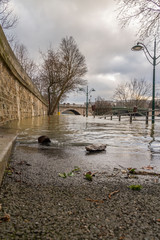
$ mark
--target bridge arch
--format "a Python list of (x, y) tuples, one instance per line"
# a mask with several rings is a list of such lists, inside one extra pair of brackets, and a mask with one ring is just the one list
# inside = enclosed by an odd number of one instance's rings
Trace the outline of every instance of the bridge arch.
[(78, 111), (74, 109), (68, 109), (64, 110), (60, 113), (63, 114), (68, 114), (66, 113), (71, 112), (75, 115), (80, 115), (82, 114)]
[[(63, 114), (70, 111), (71, 112), (76, 115), (80, 115), (85, 116), (86, 110), (86, 106), (81, 104), (71, 104), (67, 103), (69, 104), (59, 104), (59, 108), (56, 109), (59, 110), (60, 115), (61, 114)], [(92, 114), (92, 107), (90, 106), (88, 106), (88, 115), (91, 116)]]

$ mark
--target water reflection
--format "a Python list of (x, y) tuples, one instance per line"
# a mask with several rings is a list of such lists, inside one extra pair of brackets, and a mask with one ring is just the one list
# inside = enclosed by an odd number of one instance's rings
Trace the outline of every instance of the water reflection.
[[(3, 127), (10, 131), (18, 131), (19, 133), (17, 140), (17, 150), (24, 154), (29, 154), (39, 158), (52, 159), (56, 160), (61, 163), (59, 167), (66, 169), (68, 165), (79, 166), (96, 170), (107, 170), (120, 165), (127, 167), (136, 167), (140, 168), (149, 165), (156, 165), (158, 171), (160, 168), (160, 162), (158, 159), (157, 150), (155, 153), (155, 142), (156, 144), (156, 149), (160, 148), (160, 127), (158, 123), (155, 124), (155, 128), (153, 129), (150, 124), (146, 125), (142, 118), (138, 118), (130, 124), (128, 119), (122, 119), (119, 123), (118, 118), (111, 120), (88, 117), (87, 119), (82, 116), (68, 115), (60, 115), (62, 116), (42, 117), (38, 117), (30, 119), (25, 119), (19, 123), (15, 121)], [(85, 146), (93, 143), (100, 143), (107, 144), (107, 148), (106, 152), (92, 155), (86, 155)], [(43, 146), (39, 145), (37, 140), (40, 135), (47, 135), (51, 140), (51, 146)]]

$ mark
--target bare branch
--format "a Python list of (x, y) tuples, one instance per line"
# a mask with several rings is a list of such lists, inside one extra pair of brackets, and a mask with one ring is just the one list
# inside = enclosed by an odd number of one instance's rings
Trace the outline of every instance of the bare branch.
[(13, 13), (13, 9), (11, 9), (9, 5), (10, 1), (11, 0), (0, 0), (0, 23), (3, 29), (8, 29), (12, 28), (16, 26), (18, 20), (17, 16)]
[(133, 106), (141, 107), (146, 104), (146, 102), (149, 98), (151, 94), (151, 84), (148, 83), (143, 79), (140, 80), (134, 79), (129, 82), (127, 82), (124, 84), (122, 84), (118, 85), (115, 91), (114, 96), (115, 99), (121, 102), (121, 104), (127, 107), (135, 107)]
[(23, 44), (15, 43), (13, 47), (13, 50), (18, 60), (22, 67), (31, 79), (37, 86), (39, 90), (40, 90), (40, 89), (37, 79), (38, 66), (34, 63), (34, 61), (30, 59), (28, 55), (28, 51), (26, 47)]
[(135, 21), (136, 20), (137, 21), (139, 26), (137, 32), (138, 36), (143, 39), (152, 36), (159, 36), (160, 34), (160, 23), (159, 25), (160, 19), (160, 4), (159, 0), (143, 0), (139, 1), (131, 0), (115, 0), (118, 2), (119, 6), (117, 10), (118, 10), (118, 18), (122, 26), (123, 27)]
[(47, 94), (48, 98), (49, 105), (49, 114), (53, 114), (55, 110), (56, 106), (61, 99), (68, 93), (75, 90), (80, 85), (82, 85), (86, 82), (82, 78), (87, 71), (86, 63), (85, 62), (85, 58), (80, 52), (77, 45), (72, 37), (67, 37), (62, 39), (59, 49), (55, 52), (51, 47), (47, 52), (47, 54), (41, 54), (43, 59), (43, 64), (42, 64), (39, 77), (43, 83), (44, 88), (43, 89), (44, 94)]

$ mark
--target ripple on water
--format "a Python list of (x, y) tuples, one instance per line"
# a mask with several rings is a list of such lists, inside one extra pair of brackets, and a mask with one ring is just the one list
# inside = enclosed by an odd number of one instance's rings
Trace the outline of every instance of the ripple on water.
[[(144, 121), (138, 121), (142, 118), (138, 118), (130, 124), (128, 120), (122, 120), (120, 123), (117, 118), (111, 120), (88, 117), (87, 119), (81, 116), (67, 115), (61, 116), (45, 117), (39, 117), (31, 120), (29, 119), (23, 120), (19, 126), (20, 133), (17, 139), (19, 146), (24, 146), (35, 149), (40, 149), (40, 147), (37, 140), (40, 135), (47, 135), (51, 140), (51, 145), (46, 147), (55, 150), (56, 148), (60, 149), (61, 153), (70, 149), (71, 159), (74, 150), (79, 158), (82, 157), (88, 162), (92, 161), (96, 166), (98, 161), (99, 162), (98, 166), (107, 166), (107, 164), (111, 166), (119, 166), (117, 165), (131, 166), (135, 167), (134, 164), (141, 166), (152, 164), (153, 158), (153, 153), (160, 153), (160, 128), (159, 124), (155, 124), (155, 132), (156, 142), (151, 136), (151, 125), (146, 125)], [(94, 143), (100, 143), (107, 144), (107, 150), (105, 153), (96, 155), (92, 157), (85, 155), (85, 145)], [(158, 168), (160, 169), (160, 160), (158, 164), (157, 157), (156, 158), (156, 163)]]

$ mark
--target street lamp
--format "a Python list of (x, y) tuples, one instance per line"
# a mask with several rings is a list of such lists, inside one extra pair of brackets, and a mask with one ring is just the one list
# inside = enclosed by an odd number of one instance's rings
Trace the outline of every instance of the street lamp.
[(86, 93), (86, 117), (88, 117), (88, 96), (92, 91), (96, 91), (94, 90), (96, 89), (92, 88), (88, 91), (88, 87), (87, 85), (87, 89), (83, 88), (79, 88), (79, 91), (82, 91)]
[(135, 51), (139, 51), (143, 50), (147, 59), (153, 66), (153, 78), (152, 95), (152, 124), (154, 124), (155, 120), (155, 70), (156, 64), (157, 66), (160, 62), (158, 62), (156, 61), (160, 58), (160, 54), (157, 58), (156, 55), (156, 40), (155, 38), (154, 45), (154, 55), (152, 56), (145, 45), (143, 43), (139, 42), (138, 41), (137, 45), (133, 46), (131, 50)]

